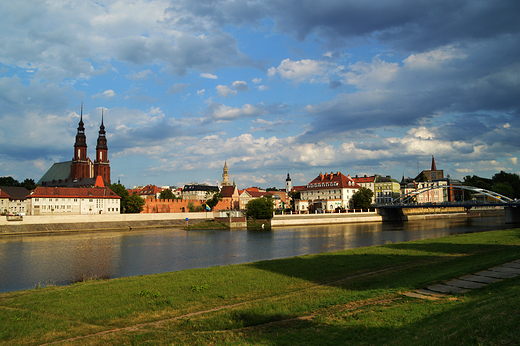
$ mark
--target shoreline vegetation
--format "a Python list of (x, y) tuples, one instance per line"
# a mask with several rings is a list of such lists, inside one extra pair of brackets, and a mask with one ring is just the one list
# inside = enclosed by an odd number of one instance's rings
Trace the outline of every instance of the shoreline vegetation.
[(408, 297), (404, 293), (506, 263), (520, 258), (520, 229), (453, 235), (447, 237), (391, 244), (259, 262), (106, 280), (89, 280), (66, 286), (54, 286), (0, 294), (0, 345), (137, 345), (206, 345), (210, 344), (243, 345), (327, 345), (342, 344), (365, 345), (462, 345), (518, 345), (520, 341), (520, 277), (508, 279), (462, 294), (448, 295), (435, 300), (426, 300)]
[(183, 229), (188, 231), (191, 230), (210, 230), (208, 229), (215, 230), (229, 230), (231, 226), (224, 224), (226, 223), (216, 221), (213, 219), (211, 220), (205, 220), (192, 225), (185, 226)]

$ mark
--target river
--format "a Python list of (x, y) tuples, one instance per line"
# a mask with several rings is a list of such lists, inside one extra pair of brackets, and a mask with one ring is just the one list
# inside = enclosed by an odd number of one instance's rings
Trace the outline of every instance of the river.
[(428, 220), (385, 223), (364, 223), (317, 226), (300, 226), (277, 228), (268, 231), (234, 230), (230, 231), (216, 230), (187, 231), (177, 228), (165, 228), (117, 231), (74, 233), (60, 233), (37, 235), (0, 235), (0, 293), (51, 285), (66, 285), (78, 281), (97, 278), (103, 279), (160, 273), (187, 269), (243, 263), (361, 247), (444, 236), (452, 234), (512, 228), (515, 225), (505, 225), (503, 217), (486, 217)]

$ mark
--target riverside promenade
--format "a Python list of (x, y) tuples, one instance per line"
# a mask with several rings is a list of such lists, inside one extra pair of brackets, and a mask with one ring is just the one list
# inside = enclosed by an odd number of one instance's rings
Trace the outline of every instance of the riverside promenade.
[[(10, 221), (5, 217), (0, 217), (0, 235), (5, 234), (36, 233), (70, 231), (130, 230), (140, 228), (165, 227), (183, 227), (187, 225), (193, 225), (203, 221), (222, 217), (222, 212), (185, 212), (183, 213), (155, 213), (133, 214), (99, 215), (73, 215), (67, 214), (28, 216), (24, 216), (22, 220)], [(348, 213), (287, 214), (274, 216), (271, 220), (271, 226), (275, 227), (356, 223), (379, 222), (386, 221), (385, 216), (376, 211), (365, 212), (357, 211)], [(459, 218), (503, 215), (503, 210), (475, 211), (467, 212), (460, 208), (453, 208), (449, 211), (437, 208), (431, 208), (424, 211), (413, 209), (403, 211), (406, 216), (406, 220), (422, 220), (440, 218)]]

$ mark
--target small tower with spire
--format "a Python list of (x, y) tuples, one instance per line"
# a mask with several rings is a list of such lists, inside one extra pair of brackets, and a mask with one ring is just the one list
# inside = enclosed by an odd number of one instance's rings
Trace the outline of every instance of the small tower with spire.
[(287, 193), (291, 192), (292, 188), (292, 183), (289, 173), (287, 174), (286, 183), (286, 193)]
[(98, 137), (97, 141), (96, 152), (96, 159), (94, 162), (94, 177), (100, 176), (107, 182), (110, 184), (110, 167), (108, 157), (108, 151), (106, 135), (104, 124), (104, 114), (102, 108), (102, 118)]
[(74, 146), (74, 154), (71, 165), (71, 174), (70, 178), (73, 180), (83, 178), (90, 178), (90, 168), (89, 161), (87, 155), (87, 148), (85, 130), (82, 118), (83, 103), (81, 109), (80, 121), (78, 125), (75, 143)]
[(229, 176), (227, 164), (227, 161), (225, 161), (225, 164), (223, 170), (221, 186), (230, 186), (232, 185), (230, 181), (229, 180)]

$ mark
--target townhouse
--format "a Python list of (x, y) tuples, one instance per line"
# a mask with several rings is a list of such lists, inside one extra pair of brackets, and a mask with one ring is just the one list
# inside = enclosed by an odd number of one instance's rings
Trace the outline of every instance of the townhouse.
[(353, 179), (350, 175), (346, 176), (339, 172), (335, 173), (330, 173), (320, 174), (300, 191), (301, 197), (295, 204), (295, 210), (298, 212), (331, 212), (337, 209), (349, 209), (351, 206), (351, 199), (354, 194), (360, 187)]
[(0, 213), (5, 214), (22, 214), (29, 213), (30, 207), (30, 203), (27, 198), (30, 192), (30, 191), (23, 187), (4, 186), (0, 186)]

